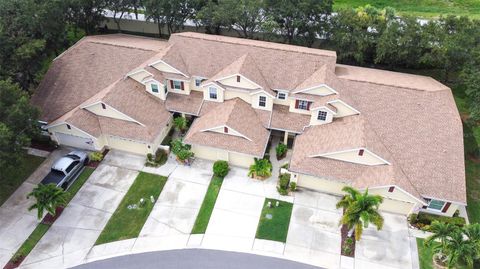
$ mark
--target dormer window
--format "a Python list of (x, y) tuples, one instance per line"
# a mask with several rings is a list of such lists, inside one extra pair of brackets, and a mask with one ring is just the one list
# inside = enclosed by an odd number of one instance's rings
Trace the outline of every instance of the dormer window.
[(217, 97), (217, 89), (214, 87), (209, 87), (209, 98), (211, 99), (215, 99), (216, 101)]
[(325, 121), (327, 117), (327, 112), (325, 111), (319, 111), (317, 117), (317, 119), (321, 121)]
[(295, 108), (298, 109), (305, 110), (309, 110), (310, 106), (310, 104), (311, 102), (304, 100), (296, 100)]
[(241, 79), (239, 75), (237, 75), (236, 79), (238, 83), (242, 80)]
[(184, 86), (183, 88), (183, 82), (174, 80), (172, 80), (171, 83), (171, 88), (177, 90), (183, 90)]
[(200, 87), (201, 81), (201, 79), (195, 79), (195, 85), (196, 87)]
[(286, 100), (287, 96), (287, 94), (283, 92), (278, 92), (277, 94), (277, 98), (281, 100)]
[(102, 109), (106, 109), (106, 105), (103, 103), (101, 103), (101, 105)]
[(259, 96), (259, 107), (266, 107), (266, 96)]
[(158, 84), (151, 84), (151, 91), (154, 93), (158, 93), (159, 91), (159, 89)]

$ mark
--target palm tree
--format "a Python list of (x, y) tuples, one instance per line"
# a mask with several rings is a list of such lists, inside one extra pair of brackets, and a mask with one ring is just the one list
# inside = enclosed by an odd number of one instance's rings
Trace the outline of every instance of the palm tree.
[(248, 176), (258, 178), (267, 178), (271, 176), (272, 165), (269, 160), (265, 159), (262, 159), (254, 158), (254, 164), (253, 164), (249, 167), (249, 171)]
[(430, 227), (430, 230), (433, 234), (425, 240), (424, 244), (428, 247), (432, 246), (434, 241), (440, 241), (440, 245), (434, 245), (434, 249), (438, 247), (438, 253), (442, 256), (443, 256), (442, 251), (445, 249), (447, 240), (450, 235), (458, 228), (455, 225), (448, 223), (436, 221), (433, 221)]
[(442, 250), (447, 254), (446, 265), (447, 263), (448, 268), (453, 268), (460, 264), (464, 264), (471, 268), (473, 267), (474, 260), (478, 258), (478, 248), (474, 241), (467, 238), (465, 238), (465, 234), (459, 229), (455, 229), (450, 235), (447, 239), (445, 243), (445, 249)]
[(368, 227), (370, 223), (374, 224), (379, 231), (383, 226), (384, 220), (378, 211), (379, 205), (383, 202), (383, 198), (378, 195), (368, 195), (368, 189), (362, 194), (357, 190), (348, 186), (346, 186), (341, 190), (347, 193), (337, 204), (335, 207), (344, 209), (344, 213), (340, 221), (340, 224), (346, 225), (349, 230), (348, 235), (350, 238), (355, 231), (355, 240), (360, 240), (364, 228)]
[(37, 218), (40, 220), (43, 216), (45, 210), (53, 216), (55, 216), (57, 207), (67, 205), (68, 193), (54, 184), (49, 184), (45, 185), (43, 184), (39, 184), (27, 195), (27, 199), (33, 196), (36, 200), (35, 204), (34, 204), (27, 209), (30, 211), (37, 208)]
[(186, 118), (179, 116), (181, 117), (176, 117), (173, 122), (176, 129), (182, 133), (186, 130), (187, 126), (187, 123)]

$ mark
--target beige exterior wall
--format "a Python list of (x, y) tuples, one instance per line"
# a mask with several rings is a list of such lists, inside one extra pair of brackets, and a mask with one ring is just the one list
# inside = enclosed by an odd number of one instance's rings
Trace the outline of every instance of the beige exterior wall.
[(105, 104), (106, 109), (103, 109), (101, 103), (99, 103), (86, 107), (85, 108), (85, 109), (97, 115), (123, 120), (133, 122), (138, 122), (132, 118), (127, 115), (116, 110), (112, 107), (107, 104)]
[(422, 209), (419, 211), (427, 212), (427, 213), (440, 215), (447, 216), (452, 216), (459, 207), (459, 205), (457, 204), (451, 203), (450, 207), (448, 208), (447, 212), (443, 213), (441, 211), (428, 209)]
[(353, 151), (340, 152), (338, 153), (326, 154), (321, 157), (327, 158), (356, 163), (368, 165), (386, 165), (385, 161), (382, 160), (376, 156), (370, 153), (369, 151), (365, 150), (363, 156), (359, 156), (358, 153), (359, 150), (351, 150)]
[[(252, 102), (251, 104), (253, 108), (270, 111), (272, 111), (273, 107), (273, 98), (270, 96), (262, 92), (259, 92), (259, 93), (252, 95)], [(265, 96), (266, 98), (266, 106), (264, 107), (260, 107), (259, 104), (259, 100), (260, 96)]]
[(384, 200), (382, 204), (381, 204), (379, 208), (380, 210), (392, 213), (407, 215), (412, 212), (416, 204), (407, 202), (385, 198), (384, 199)]
[(230, 165), (248, 168), (252, 164), (254, 163), (254, 157), (252, 156), (231, 152), (224, 150), (207, 147), (195, 145), (193, 145), (191, 150), (195, 153), (195, 157), (214, 161), (219, 160), (223, 160), (228, 161)]
[(235, 87), (249, 89), (256, 89), (260, 87), (254, 83), (248, 79), (247, 80), (244, 76), (240, 76), (240, 82), (237, 82), (237, 77), (238, 76), (234, 75), (221, 80), (218, 80), (220, 83), (225, 85)]
[[(320, 125), (332, 122), (333, 118), (333, 114), (329, 111), (324, 109), (315, 109), (317, 110), (312, 110), (311, 114), (310, 125)], [(318, 115), (319, 111), (323, 111), (327, 112), (327, 116), (325, 121), (318, 120)]]
[(151, 66), (153, 67), (160, 71), (170, 73), (182, 74), (174, 68), (162, 62), (160, 62), (153, 65)]
[(289, 106), (289, 112), (303, 114), (307, 115), (311, 115), (311, 111), (307, 110), (296, 109), (295, 106), (296, 100), (294, 99), (290, 99)]
[(92, 139), (95, 150), (100, 150), (104, 147), (105, 143), (103, 139), (98, 139), (84, 132), (78, 128), (70, 124), (71, 129), (68, 129), (66, 123), (49, 128), (48, 131), (53, 134), (49, 136), (52, 137), (50, 138), (58, 143), (59, 141), (56, 135), (56, 133), (60, 133), (74, 136), (82, 138), (88, 138)]
[[(217, 86), (211, 84), (204, 87), (203, 86), (203, 90), (204, 100), (206, 100), (218, 102), (223, 102), (224, 100), (224, 94), (225, 90)], [(215, 88), (217, 91), (217, 99), (211, 99), (210, 96), (209, 92), (211, 87)]]
[(336, 114), (334, 117), (338, 118), (347, 116), (359, 114), (357, 112), (346, 105), (340, 102), (332, 102), (331, 105), (332, 105), (337, 109)]
[(227, 89), (224, 93), (224, 100), (229, 100), (235, 98), (239, 98), (250, 104), (252, 103), (252, 97), (248, 92), (244, 92), (232, 90)]
[(275, 98), (273, 101), (274, 104), (284, 105), (286, 106), (290, 106), (290, 102), (289, 95), (287, 92), (287, 96), (285, 100), (279, 99), (276, 97)]
[(188, 95), (190, 94), (190, 86), (191, 82), (188, 80), (176, 80), (178, 81), (183, 81), (184, 85), (184, 90), (180, 90), (174, 89), (171, 87), (171, 80), (175, 80), (176, 79), (167, 79), (167, 87), (169, 92), (171, 92)]
[(199, 87), (196, 86), (195, 82), (198, 78), (199, 79), (201, 80), (205, 78), (196, 77), (192, 77), (190, 81), (190, 89), (193, 91), (199, 91), (203, 92), (204, 91), (203, 87), (199, 86)]
[(143, 80), (148, 77), (152, 75), (145, 70), (141, 70), (143, 71), (136, 72), (128, 76), (136, 81), (142, 83)]
[[(166, 100), (166, 95), (164, 89), (164, 84), (160, 83), (162, 82), (154, 81), (149, 81), (145, 83), (145, 87), (146, 91), (156, 97), (161, 99), (162, 100)], [(153, 92), (151, 88), (152, 83), (153, 84), (157, 84), (158, 86), (158, 93)]]
[(325, 96), (328, 95), (336, 93), (327, 87), (325, 86), (318, 86), (320, 87), (315, 87), (305, 91), (302, 91), (302, 93), (305, 93), (315, 95)]

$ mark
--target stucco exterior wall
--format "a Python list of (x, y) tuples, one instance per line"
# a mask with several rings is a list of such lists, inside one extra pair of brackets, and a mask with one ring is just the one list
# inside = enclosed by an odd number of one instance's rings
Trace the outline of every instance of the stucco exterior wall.
[(340, 102), (334, 102), (330, 104), (332, 105), (337, 109), (335, 117), (340, 118), (338, 117), (342, 117), (359, 114), (356, 111), (351, 109), (351, 108)]
[(134, 74), (129, 75), (129, 77), (141, 83), (143, 80), (149, 76), (151, 75), (147, 72), (148, 71), (143, 70), (139, 72), (135, 72)]
[(123, 120), (133, 122), (135, 122), (135, 120), (127, 115), (120, 112), (114, 109), (110, 106), (107, 104), (105, 104), (105, 109), (103, 109), (101, 103), (99, 103), (86, 107), (85, 108), (85, 109), (97, 115)]
[(344, 183), (333, 181), (312, 176), (308, 175), (301, 174), (297, 174), (297, 186), (312, 189), (317, 190), (328, 193), (339, 195), (343, 195), (342, 189), (345, 185)]
[[(149, 81), (145, 83), (145, 88), (147, 92), (158, 98), (162, 100), (166, 100), (166, 96), (164, 88), (164, 84), (160, 83), (162, 82), (154, 81)], [(152, 83), (153, 84), (157, 84), (158, 86), (158, 93), (153, 92), (151, 88)]]
[(341, 152), (323, 155), (324, 158), (329, 158), (344, 161), (368, 165), (385, 165), (386, 163), (382, 160), (368, 151), (366, 150), (364, 151), (363, 156), (359, 156), (358, 152), (360, 151), (358, 150), (353, 150), (351, 151)]
[(224, 100), (229, 100), (235, 98), (239, 98), (250, 104), (252, 103), (252, 96), (247, 92), (236, 91), (227, 89), (224, 93)]
[(191, 78), (190, 83), (190, 89), (193, 91), (199, 91), (203, 92), (203, 90), (204, 90), (202, 86), (197, 87), (195, 83), (195, 80), (200, 79), (200, 81), (204, 78), (196, 77), (195, 76)]
[(242, 75), (240, 78), (240, 82), (237, 82), (237, 75), (229, 77), (218, 81), (222, 84), (229, 86), (241, 88), (250, 89), (255, 89), (259, 88), (259, 86), (253, 83), (244, 77)]
[(311, 111), (309, 110), (296, 109), (295, 107), (296, 101), (295, 99), (290, 99), (289, 108), (289, 112), (303, 114), (307, 115), (311, 115)]
[(176, 89), (175, 89), (171, 87), (171, 79), (168, 79), (167, 80), (167, 88), (169, 92), (173, 92), (175, 93), (189, 95), (191, 90), (190, 91), (190, 86), (191, 82), (188, 80), (180, 80), (172, 79), (173, 80), (179, 81), (183, 81), (184, 85), (184, 90)]
[[(251, 104), (253, 108), (270, 111), (272, 111), (273, 107), (273, 98), (264, 93), (260, 92), (259, 93), (252, 95), (252, 102)], [(260, 107), (259, 104), (259, 100), (260, 96), (262, 96), (266, 97), (266, 106), (264, 107)]]

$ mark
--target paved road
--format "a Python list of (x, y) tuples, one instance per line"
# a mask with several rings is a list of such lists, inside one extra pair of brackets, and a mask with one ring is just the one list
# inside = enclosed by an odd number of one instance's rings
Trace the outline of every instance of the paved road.
[(319, 269), (316, 267), (291, 261), (271, 257), (242, 253), (213, 250), (199, 249), (185, 249), (181, 250), (162, 251), (123, 256), (94, 262), (75, 267), (75, 269), (95, 269), (93, 268), (112, 269), (155, 268), (176, 269), (189, 269), (193, 268), (204, 269), (242, 269), (247, 268), (264, 269)]

